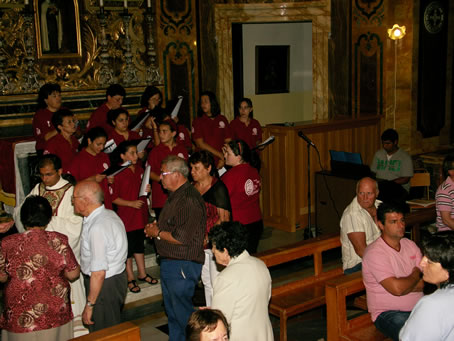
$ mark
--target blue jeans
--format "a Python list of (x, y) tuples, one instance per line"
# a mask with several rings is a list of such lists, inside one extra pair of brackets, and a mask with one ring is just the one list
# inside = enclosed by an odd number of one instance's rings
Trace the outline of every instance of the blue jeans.
[(165, 310), (168, 316), (169, 336), (169, 341), (185, 341), (185, 328), (190, 316), (194, 310), (192, 300), (193, 294), (201, 273), (202, 265), (194, 262), (181, 260), (171, 260), (163, 258), (160, 265), (161, 284)]
[(404, 325), (410, 315), (411, 312), (407, 312), (395, 310), (386, 311), (381, 313), (377, 318), (374, 323), (377, 329), (381, 332), (386, 336), (396, 341), (399, 341), (399, 333), (401, 329)]
[(348, 269), (345, 269), (344, 272), (345, 275), (348, 275), (362, 270), (362, 263), (358, 263), (358, 264)]

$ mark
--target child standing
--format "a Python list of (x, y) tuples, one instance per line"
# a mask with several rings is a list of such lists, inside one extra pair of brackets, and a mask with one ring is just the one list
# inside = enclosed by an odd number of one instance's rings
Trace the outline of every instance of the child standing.
[[(112, 203), (117, 205), (117, 213), (122, 220), (126, 228), (128, 243), (128, 257), (126, 267), (128, 282), (128, 287), (131, 292), (136, 293), (140, 292), (140, 288), (136, 283), (133, 271), (132, 258), (134, 257), (138, 270), (138, 280), (146, 282), (153, 285), (159, 281), (145, 272), (144, 245), (144, 240), (145, 236), (143, 230), (148, 220), (148, 210), (146, 197), (139, 197), (139, 193), (142, 181), (144, 170), (139, 164), (136, 143), (129, 141), (124, 141), (116, 148), (113, 160), (118, 164), (130, 161), (131, 165), (126, 169), (116, 175), (112, 187), (113, 191), (112, 196)], [(150, 192), (150, 185), (147, 185), (147, 192)]]

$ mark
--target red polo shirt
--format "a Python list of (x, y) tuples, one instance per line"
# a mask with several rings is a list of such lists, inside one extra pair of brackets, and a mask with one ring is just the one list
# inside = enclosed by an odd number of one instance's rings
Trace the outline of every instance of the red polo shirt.
[(218, 115), (213, 118), (204, 115), (201, 117), (197, 118), (193, 121), (192, 130), (192, 136), (194, 141), (201, 137), (207, 145), (208, 144), (215, 149), (221, 152), (225, 139), (232, 138), (231, 130), (228, 122), (226, 118), (222, 115)]
[[(187, 161), (188, 159), (188, 153), (185, 147), (181, 145), (177, 144), (172, 150), (167, 146), (161, 143), (159, 145), (152, 149), (148, 157), (148, 161), (147, 161), (151, 168), (151, 171), (157, 174), (160, 174), (161, 167), (161, 163), (167, 156), (172, 155), (178, 156), (182, 158)], [(152, 208), (162, 208), (167, 200), (167, 194), (165, 194), (160, 183), (152, 180)]]
[(221, 179), (227, 187), (230, 197), (232, 212), (232, 220), (237, 221), (243, 224), (248, 224), (262, 220), (259, 202), (259, 195), (261, 188), (261, 179), (258, 171), (247, 163), (236, 166), (232, 168), (223, 175)]
[(44, 154), (55, 154), (62, 160), (62, 164), (63, 174), (68, 172), (73, 159), (77, 155), (79, 143), (77, 139), (73, 136), (71, 136), (71, 144), (64, 138), (62, 134), (58, 133), (58, 134), (47, 141), (45, 147)]
[(34, 114), (32, 123), (33, 129), (33, 134), (35, 138), (36, 142), (35, 150), (44, 150), (46, 143), (44, 136), (51, 131), (55, 130), (51, 120), (54, 113), (46, 108), (43, 109), (40, 109)]
[(248, 126), (244, 123), (238, 117), (230, 122), (230, 126), (232, 131), (233, 138), (242, 140), (246, 142), (251, 149), (257, 145), (257, 143), (262, 141), (262, 130), (259, 122), (252, 118)]
[(136, 164), (134, 173), (130, 167), (129, 167), (115, 176), (115, 180), (112, 186), (112, 201), (118, 198), (130, 201), (141, 199), (145, 204), (139, 209), (123, 206), (117, 206), (117, 213), (123, 222), (126, 230), (128, 232), (144, 228), (148, 220), (148, 208), (146, 198), (146, 196), (138, 197), (144, 171), (140, 165)]
[[(94, 156), (87, 152), (85, 148), (75, 156), (70, 166), (69, 171), (75, 178), (77, 181), (81, 181), (95, 175), (100, 174), (110, 167), (110, 161), (107, 155), (103, 151), (95, 156)], [(100, 184), (101, 187), (104, 193), (104, 204), (107, 209), (112, 209), (111, 196), (109, 190), (107, 179), (105, 178)]]

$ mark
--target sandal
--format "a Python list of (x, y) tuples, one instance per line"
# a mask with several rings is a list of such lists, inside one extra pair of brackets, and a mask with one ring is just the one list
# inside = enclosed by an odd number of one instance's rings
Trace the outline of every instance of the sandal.
[(151, 285), (155, 285), (159, 283), (158, 279), (153, 278), (151, 275), (147, 274), (146, 275), (146, 276), (142, 278), (137, 277), (138, 281), (140, 281), (145, 282)]
[[(138, 293), (142, 290), (141, 289), (137, 284), (135, 280), (131, 280), (133, 281), (128, 281), (128, 288), (130, 292), (134, 293)], [(133, 284), (132, 285), (132, 286), (129, 285)]]

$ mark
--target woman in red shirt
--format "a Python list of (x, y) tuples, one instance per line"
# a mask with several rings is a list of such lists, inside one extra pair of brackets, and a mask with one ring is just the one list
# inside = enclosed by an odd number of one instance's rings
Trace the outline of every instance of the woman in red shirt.
[[(145, 196), (138, 197), (143, 177), (144, 171), (138, 162), (139, 158), (137, 152), (137, 148), (134, 142), (130, 141), (125, 141), (120, 144), (114, 152), (113, 162), (120, 164), (128, 161), (132, 162), (130, 166), (116, 175), (112, 187), (113, 191), (112, 196), (112, 203), (117, 206), (117, 213), (123, 222), (125, 226), (128, 242), (128, 257), (126, 265), (126, 269), (128, 281), (128, 287), (131, 292), (136, 293), (140, 292), (140, 288), (136, 283), (133, 270), (132, 259), (134, 257), (138, 270), (138, 275), (137, 280), (157, 285), (158, 281), (146, 273), (144, 255), (144, 240), (145, 236), (143, 230), (148, 221), (148, 206)], [(150, 192), (151, 188), (148, 183), (146, 191)]]
[(103, 151), (107, 138), (107, 134), (102, 127), (99, 126), (89, 130), (85, 136), (80, 147), (82, 149), (74, 158), (69, 169), (69, 173), (71, 173), (78, 182), (84, 180), (93, 180), (100, 184), (104, 194), (104, 204), (107, 209), (112, 209), (111, 195), (110, 194), (108, 184), (108, 179), (102, 173), (110, 167), (110, 161), (108, 156)]
[(253, 117), (253, 108), (252, 101), (248, 98), (244, 98), (240, 100), (238, 107), (238, 114), (235, 119), (230, 122), (230, 126), (232, 131), (233, 139), (245, 141), (251, 149), (261, 143), (262, 139), (262, 131), (260, 123), (255, 119)]
[(44, 150), (46, 141), (47, 141), (58, 133), (52, 122), (52, 115), (60, 109), (62, 102), (60, 85), (56, 83), (47, 83), (41, 87), (38, 94), (38, 111), (34, 114), (32, 123), (33, 127), (33, 132), (36, 142), (36, 152), (41, 156)]
[(216, 98), (215, 94), (209, 91), (206, 91), (201, 94), (199, 103), (198, 114), (199, 117), (194, 120), (192, 126), (192, 137), (198, 150), (205, 150), (211, 153), (215, 158), (215, 162), (218, 169), (223, 167), (224, 163), (222, 151), (222, 146), (227, 142), (231, 140), (231, 132), (229, 124), (227, 120), (220, 112), (220, 107)]
[(263, 230), (263, 224), (259, 201), (259, 195), (261, 188), (261, 178), (256, 168), (251, 165), (252, 161), (251, 152), (247, 144), (241, 140), (234, 140), (225, 144), (223, 148), (224, 157), (226, 165), (233, 166), (221, 178), (228, 190), (230, 198), (232, 211), (232, 220), (240, 222), (248, 231), (248, 245), (247, 249), (250, 254), (256, 253), (258, 244)]

